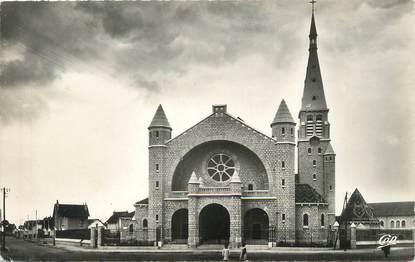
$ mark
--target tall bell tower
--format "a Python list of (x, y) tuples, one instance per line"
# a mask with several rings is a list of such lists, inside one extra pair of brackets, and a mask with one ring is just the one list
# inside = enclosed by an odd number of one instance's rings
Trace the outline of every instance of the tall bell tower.
[(334, 217), (335, 197), (335, 172), (334, 168), (335, 154), (333, 149), (330, 144), (330, 124), (328, 120), (328, 114), (329, 110), (327, 106), (323, 86), (317, 50), (317, 33), (314, 12), (314, 5), (315, 1), (311, 1), (313, 6), (312, 11), (309, 39), (309, 54), (303, 93), (301, 109), (299, 113), (299, 118), (300, 124), (298, 132), (298, 165), (299, 183), (304, 184), (308, 184), (319, 192), (329, 204), (329, 217)]

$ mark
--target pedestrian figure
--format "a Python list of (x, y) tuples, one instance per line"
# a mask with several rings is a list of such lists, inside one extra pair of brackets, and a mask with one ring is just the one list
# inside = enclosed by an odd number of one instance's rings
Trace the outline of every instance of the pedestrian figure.
[(230, 251), (228, 247), (228, 243), (227, 242), (224, 246), (224, 249), (222, 251), (223, 261), (228, 261), (229, 259), (229, 257)]
[(390, 245), (386, 245), (381, 248), (384, 253), (385, 257), (386, 259), (390, 253), (390, 249), (391, 247)]
[(243, 261), (248, 261), (247, 254), (247, 250), (245, 244), (246, 243), (242, 243), (241, 251), (240, 256), (240, 260)]

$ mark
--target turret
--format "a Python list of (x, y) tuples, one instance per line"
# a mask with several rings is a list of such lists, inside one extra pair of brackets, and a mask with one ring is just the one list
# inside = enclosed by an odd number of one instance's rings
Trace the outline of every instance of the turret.
[(190, 194), (193, 193), (197, 193), (201, 183), (197, 177), (195, 171), (193, 171), (190, 178), (188, 182), (188, 191)]
[(326, 150), (324, 154), (324, 177), (325, 181), (324, 192), (324, 197), (328, 203), (328, 212), (329, 222), (330, 224), (334, 223), (335, 217), (335, 157), (336, 155), (330, 143), (329, 143)]
[(272, 123), (271, 122), (272, 133), (272, 137), (273, 137), (279, 142), (295, 142), (295, 133), (294, 131), (296, 123), (295, 123), (289, 110), (286, 104), (285, 100), (282, 100)]
[(161, 104), (160, 104), (157, 109), (155, 114), (149, 127), (148, 126), (149, 134), (149, 145), (162, 145), (171, 138), (172, 129), (170, 126), (169, 122), (163, 109)]
[(236, 169), (232, 177), (231, 176), (230, 185), (231, 192), (235, 194), (236, 195), (240, 195), (242, 190), (242, 183), (240, 179), (239, 174), (237, 170)]

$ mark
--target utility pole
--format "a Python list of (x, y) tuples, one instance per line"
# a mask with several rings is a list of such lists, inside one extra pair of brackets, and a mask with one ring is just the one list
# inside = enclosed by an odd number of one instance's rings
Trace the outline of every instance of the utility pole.
[(2, 242), (2, 246), (1, 250), (4, 251), (6, 250), (5, 246), (6, 238), (5, 239), (6, 231), (6, 216), (5, 203), (5, 199), (7, 195), (10, 191), (10, 189), (4, 187), (0, 190), (3, 191), (3, 222), (2, 220), (3, 233), (2, 238), (3, 236)]

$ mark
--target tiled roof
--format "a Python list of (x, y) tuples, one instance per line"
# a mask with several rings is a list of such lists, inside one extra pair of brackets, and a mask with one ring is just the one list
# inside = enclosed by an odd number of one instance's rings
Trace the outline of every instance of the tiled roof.
[(310, 185), (306, 184), (296, 184), (295, 187), (295, 202), (298, 203), (326, 203), (326, 202), (322, 196), (313, 188)]
[(148, 198), (144, 198), (146, 199), (143, 199), (135, 203), (136, 204), (148, 204)]
[(279, 123), (295, 123), (293, 118), (288, 108), (284, 99), (283, 99), (280, 104), (271, 126), (274, 124)]
[(110, 218), (105, 222), (108, 224), (114, 224), (118, 222), (119, 218), (124, 217), (129, 217), (129, 214), (131, 214), (127, 211), (119, 211), (121, 212), (114, 211)]
[(414, 208), (415, 204), (415, 202), (413, 201), (404, 201), (402, 202), (392, 202), (372, 203), (368, 203), (369, 206), (373, 209), (375, 216), (379, 217), (396, 216), (414, 216), (415, 214)]
[(162, 104), (160, 104), (157, 109), (155, 114), (150, 125), (150, 127), (164, 127), (171, 128), (169, 122), (163, 109), (161, 105)]
[(377, 220), (375, 216), (374, 215), (372, 208), (368, 206), (368, 205), (361, 194), (358, 189), (355, 189), (355, 190), (349, 199), (344, 210), (342, 211), (341, 216), (342, 221), (352, 221), (356, 220), (361, 221), (372, 221)]
[(56, 214), (61, 217), (78, 218), (88, 218), (89, 216), (89, 212), (88, 207), (85, 203), (85, 205), (62, 204), (56, 203), (54, 207), (53, 218)]

